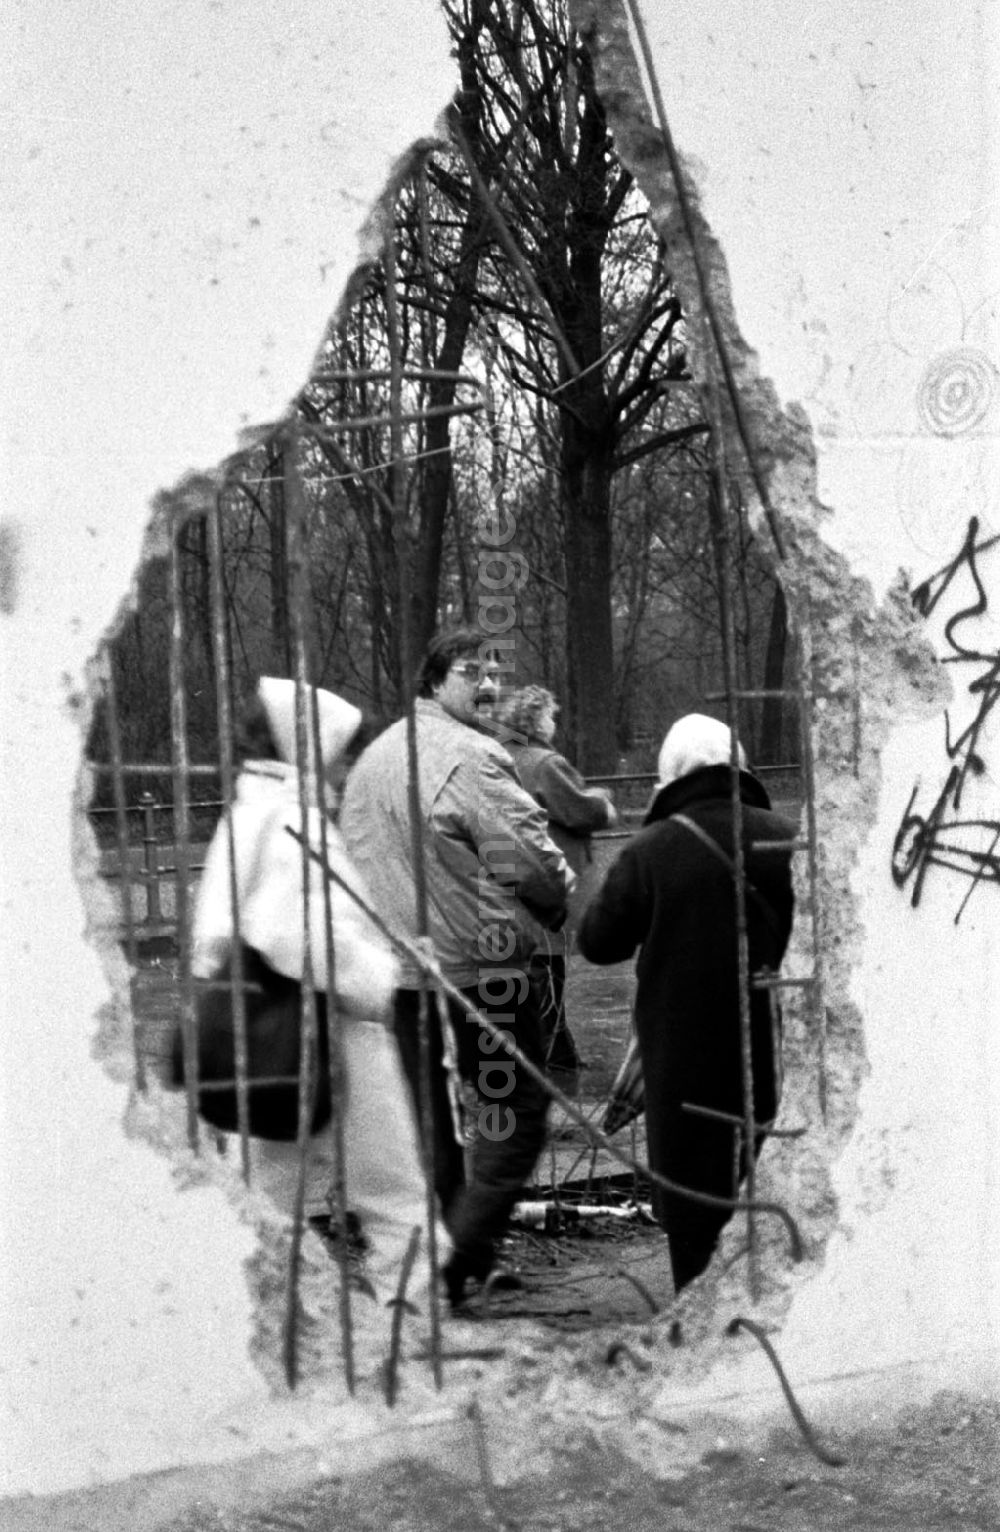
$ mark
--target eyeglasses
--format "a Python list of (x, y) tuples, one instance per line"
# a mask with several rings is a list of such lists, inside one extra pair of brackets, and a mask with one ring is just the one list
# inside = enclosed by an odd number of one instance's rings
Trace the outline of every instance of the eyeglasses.
[(498, 681), (499, 671), (496, 666), (488, 665), (481, 665), (478, 661), (457, 661), (453, 663), (452, 669), (467, 679), (476, 679), (480, 681)]

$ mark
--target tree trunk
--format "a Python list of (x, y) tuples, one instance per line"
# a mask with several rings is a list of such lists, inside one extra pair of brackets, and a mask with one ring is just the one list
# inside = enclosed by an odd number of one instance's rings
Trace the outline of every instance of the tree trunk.
[(611, 601), (611, 538), (610, 509), (615, 433), (601, 358), (603, 350), (602, 260), (609, 227), (607, 199), (607, 141), (604, 114), (594, 90), (589, 61), (584, 55), (580, 82), (586, 104), (579, 126), (577, 186), (567, 219), (568, 277), (555, 305), (580, 372), (559, 391), (562, 434), (562, 489), (565, 512), (566, 609), (569, 717), (578, 767), (596, 775), (614, 770), (618, 755), (614, 727), (614, 679)]
[[(412, 651), (415, 658), (424, 652), (436, 628), (444, 532), (452, 494), (451, 416), (441, 415), (428, 420), (423, 448), (425, 456), (421, 478), (418, 529), (415, 545), (410, 606)], [(461, 366), (471, 323), (481, 256), (489, 240), (489, 220), (474, 187), (470, 184), (468, 206), (463, 223), (458, 256), (443, 320), (443, 336), (433, 365), (438, 372), (457, 372)], [(456, 37), (461, 84), (454, 108), (461, 131), (486, 179), (491, 175), (482, 139), (482, 60), (478, 51), (480, 36), (490, 11), (486, 0), (472, 0), (464, 29)], [(455, 401), (457, 385), (452, 378), (435, 378), (428, 389), (429, 408), (449, 407)]]
[[(444, 531), (451, 497), (452, 455), (450, 447), (451, 415), (433, 416), (427, 423), (423, 450), (427, 454), (423, 467), (411, 597), (412, 651), (415, 658), (424, 652), (436, 627)], [(483, 242), (483, 218), (477, 203), (469, 212), (463, 232), (462, 254), (455, 272), (455, 285), (445, 311), (443, 338), (434, 363), (437, 371), (454, 373), (460, 369), (473, 314), (472, 300)], [(441, 408), (454, 404), (457, 386), (453, 378), (433, 378), (428, 391), (428, 408)]]
[(191, 720), (199, 745), (204, 748), (216, 722), (216, 688), (217, 682), (213, 630), (211, 567), (208, 548), (208, 524), (206, 515), (190, 517), (183, 529), (182, 554), (188, 569), (191, 617), (201, 652), (199, 665), (195, 662), (193, 653), (189, 654), (187, 672), (194, 694), (191, 699)]
[(573, 419), (565, 419), (563, 434), (563, 492), (566, 498), (566, 600), (568, 719), (576, 762), (581, 771), (598, 774), (614, 771), (617, 760), (613, 699), (614, 688), (611, 616), (610, 452), (601, 452), (587, 428)]

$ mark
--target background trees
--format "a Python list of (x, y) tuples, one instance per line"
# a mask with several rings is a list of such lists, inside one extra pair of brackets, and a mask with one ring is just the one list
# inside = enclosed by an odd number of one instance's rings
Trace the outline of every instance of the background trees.
[[(313, 674), (386, 721), (401, 707), (400, 634), (405, 620), (417, 653), (439, 621), (475, 618), (497, 571), (484, 557), (482, 527), (500, 509), (515, 533), (505, 548), (517, 573), (511, 606), (518, 679), (551, 684), (563, 701), (564, 746), (591, 774), (650, 763), (666, 723), (721, 687), (719, 618), (709, 540), (707, 427), (688, 373), (684, 322), (669, 264), (630, 176), (615, 157), (587, 51), (568, 23), (565, 0), (443, 0), (461, 75), (447, 142), (418, 157), (395, 198), (391, 295), (384, 263), (362, 274), (349, 315), (333, 330), (296, 404), (305, 443), (297, 467), (305, 497)], [(280, 434), (243, 455), (222, 491), (225, 630), (237, 689), (265, 668), (291, 671), (286, 505), (290, 466)], [(165, 628), (169, 614), (163, 570), (153, 561), (143, 573), (139, 604), (112, 644), (126, 759), (169, 758)], [(741, 676), (756, 685), (779, 685), (784, 663), (783, 600), (767, 563), (747, 529), (734, 485), (735, 524), (730, 537)], [(204, 519), (194, 515), (181, 533), (186, 678), (195, 750), (211, 756), (215, 726), (209, 573)], [(403, 378), (395, 454), (390, 411), (390, 295), (396, 300), (395, 357)], [(754, 750), (782, 754), (781, 718), (760, 716)], [(406, 531), (401, 543), (392, 524), (397, 496), (405, 509)], [(407, 559), (409, 602), (401, 607), (399, 558)]]

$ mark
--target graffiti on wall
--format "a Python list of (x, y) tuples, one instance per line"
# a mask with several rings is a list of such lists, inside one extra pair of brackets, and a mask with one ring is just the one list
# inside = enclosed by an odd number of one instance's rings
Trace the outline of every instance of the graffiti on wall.
[(977, 888), (986, 883), (1000, 884), (1000, 819), (968, 816), (965, 805), (969, 783), (988, 772), (984, 739), (988, 722), (1000, 696), (1000, 640), (991, 648), (989, 596), (983, 570), (991, 552), (1000, 546), (1000, 535), (983, 532), (978, 518), (970, 518), (964, 539), (953, 559), (915, 589), (912, 600), (923, 616), (946, 613), (942, 662), (958, 667), (964, 685), (959, 689), (965, 727), (954, 725), (952, 711), (945, 712), (941, 787), (935, 799), (925, 806), (919, 803), (923, 785), (917, 780), (895, 836), (892, 858), (892, 875), (898, 887), (910, 886), (911, 904), (918, 905), (929, 870), (939, 867), (961, 875), (966, 883), (954, 917), (957, 924)]

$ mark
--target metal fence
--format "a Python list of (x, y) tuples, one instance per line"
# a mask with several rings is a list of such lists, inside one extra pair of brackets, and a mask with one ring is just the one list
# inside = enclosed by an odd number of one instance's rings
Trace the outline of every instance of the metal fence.
[[(133, 905), (133, 919), (139, 940), (151, 936), (177, 938), (176, 886), (179, 870), (173, 851), (176, 810), (172, 795), (159, 797), (145, 790), (134, 804), (125, 804), (127, 856), (123, 859), (115, 837), (115, 808), (94, 806), (88, 811), (101, 851), (100, 872), (104, 880), (115, 887), (119, 901), (124, 899), (123, 886), (127, 879), (140, 906)], [(641, 823), (656, 788), (655, 772), (594, 775), (585, 778), (587, 785), (604, 787), (610, 792), (619, 823), (613, 828), (596, 832), (594, 839), (603, 842), (625, 841)], [(767, 786), (773, 803), (794, 818), (802, 804), (801, 768), (793, 763), (755, 767), (755, 773)], [(192, 832), (192, 859), (187, 862), (187, 873), (196, 876), (204, 867), (199, 854), (210, 839), (225, 806), (222, 798), (198, 798), (189, 804)], [(218, 767), (201, 767), (203, 776), (218, 779)], [(91, 769), (101, 771), (101, 763), (90, 762)]]
[[(172, 829), (175, 816), (173, 800), (159, 799), (149, 792), (142, 792), (136, 804), (124, 807), (126, 828), (123, 846), (115, 839), (113, 819), (117, 810), (106, 808), (91, 809), (89, 816), (98, 840), (101, 877), (114, 887), (120, 904), (130, 897), (125, 892), (126, 883), (140, 902), (139, 909), (132, 903), (132, 920), (137, 934), (176, 934), (177, 924), (176, 882), (180, 872), (173, 853)], [(207, 843), (223, 809), (222, 800), (200, 800), (197, 806), (201, 843)], [(204, 869), (201, 861), (193, 858), (186, 867), (189, 874), (198, 874)]]

